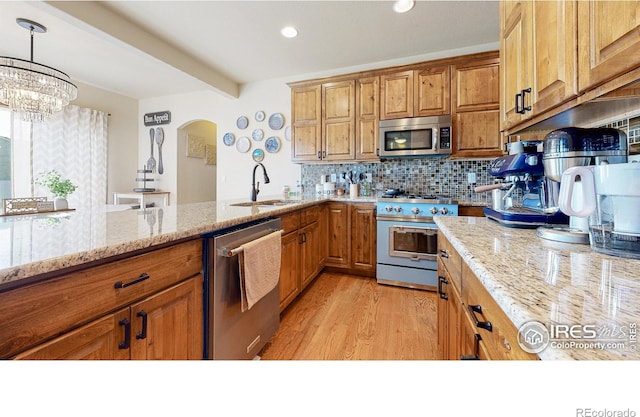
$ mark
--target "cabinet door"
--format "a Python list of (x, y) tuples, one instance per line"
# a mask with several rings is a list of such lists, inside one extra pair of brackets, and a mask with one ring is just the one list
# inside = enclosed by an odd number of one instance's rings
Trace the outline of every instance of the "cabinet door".
[(319, 251), (320, 246), (319, 235), (319, 225), (317, 221), (306, 226), (300, 230), (302, 237), (301, 262), (302, 278), (302, 288), (304, 289), (315, 277), (320, 270), (320, 266), (319, 262), (320, 258)]
[(576, 1), (570, 0), (562, 1), (534, 1), (532, 9), (532, 27), (533, 73), (531, 84), (526, 87), (532, 87), (532, 93), (526, 97), (525, 104), (532, 106), (531, 115), (535, 115), (554, 107), (577, 96), (577, 55), (578, 51)]
[(448, 349), (447, 358), (450, 360), (459, 360), (461, 356), (462, 338), (462, 322), (463, 314), (461, 298), (455, 286), (449, 284), (448, 298), (449, 296), (448, 305), (447, 325), (448, 327)]
[(94, 360), (114, 360), (129, 359), (129, 346), (124, 344), (127, 337), (130, 321), (129, 309), (125, 308), (113, 314), (107, 315), (86, 325), (65, 334), (16, 356), (17, 360), (31, 359), (50, 360), (64, 359), (77, 360), (83, 359)]
[(381, 85), (381, 112), (380, 119), (382, 120), (413, 117), (414, 113), (414, 74), (413, 70), (410, 70), (392, 74), (382, 75), (380, 79)]
[(454, 128), (457, 142), (455, 152), (455, 156), (464, 156), (485, 157), (498, 156), (502, 155), (502, 136), (499, 129), (499, 110), (489, 110), (476, 112), (458, 113), (456, 116)]
[(480, 334), (475, 331), (475, 326), (468, 314), (466, 312), (462, 312), (462, 324), (461, 359), (472, 360), (490, 360), (489, 354)]
[(376, 268), (376, 231), (375, 206), (371, 204), (350, 204), (351, 218), (351, 238), (351, 248), (350, 267), (364, 271), (375, 272)]
[(320, 208), (320, 213), (318, 219), (318, 227), (319, 249), (319, 258), (318, 262), (321, 270), (323, 268), (327, 260), (328, 252), (328, 212), (329, 212), (327, 204), (323, 204)]
[(531, 85), (530, 78), (532, 72), (531, 27), (531, 2), (527, 1), (500, 1), (501, 20), (500, 73), (501, 114), (500, 118), (501, 130), (505, 130), (526, 119), (525, 115), (516, 112), (516, 95)]
[(415, 71), (414, 78), (415, 85), (414, 88), (415, 95), (414, 108), (414, 116), (418, 117), (421, 116), (442, 115), (451, 113), (451, 102), (450, 98), (451, 94), (450, 81), (451, 77), (450, 66), (445, 66), (433, 67)]
[(330, 203), (328, 206), (328, 247), (327, 264), (339, 267), (349, 267), (349, 249), (348, 244), (349, 240), (348, 217), (349, 219), (348, 206), (346, 203)]
[(356, 119), (356, 160), (378, 160), (379, 132), (379, 77), (372, 77), (356, 80), (356, 106), (357, 110)]
[(345, 82), (326, 83), (322, 85), (322, 130), (324, 145), (322, 160), (346, 160), (355, 158), (355, 80), (343, 81)]
[(300, 251), (301, 237), (297, 230), (282, 237), (281, 246), (281, 267), (279, 288), (280, 294), (280, 311), (282, 312), (301, 291)]
[(449, 332), (448, 325), (448, 306), (449, 302), (448, 297), (448, 291), (449, 282), (446, 277), (440, 259), (438, 262), (438, 283), (437, 318), (438, 340), (439, 358), (443, 360), (448, 360), (448, 336)]
[(638, 34), (640, 30), (640, 1), (600, 1), (590, 0), (578, 2), (578, 35), (580, 48), (579, 59), (579, 91), (585, 91), (639, 66), (640, 62), (640, 38)]
[(319, 160), (322, 146), (321, 145), (321, 85), (313, 85), (309, 86), (292, 88), (292, 146), (292, 160), (297, 161)]
[(203, 329), (202, 274), (198, 275), (146, 299), (136, 304), (131, 307), (132, 333), (131, 359), (147, 359), (151, 360), (172, 359), (186, 360), (187, 359), (203, 359)]

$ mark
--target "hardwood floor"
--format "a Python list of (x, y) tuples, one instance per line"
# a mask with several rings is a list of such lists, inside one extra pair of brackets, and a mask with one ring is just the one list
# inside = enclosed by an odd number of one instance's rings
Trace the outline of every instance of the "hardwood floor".
[(282, 313), (279, 330), (260, 353), (261, 359), (308, 360), (437, 360), (437, 338), (436, 293), (377, 284), (376, 279), (324, 272)]

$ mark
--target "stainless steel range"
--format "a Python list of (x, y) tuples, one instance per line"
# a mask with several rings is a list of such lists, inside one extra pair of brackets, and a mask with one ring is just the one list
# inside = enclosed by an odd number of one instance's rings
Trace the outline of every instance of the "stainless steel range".
[(376, 277), (378, 283), (433, 291), (437, 290), (437, 227), (433, 220), (433, 216), (458, 216), (457, 202), (443, 196), (409, 194), (399, 190), (388, 190), (377, 202), (377, 260)]

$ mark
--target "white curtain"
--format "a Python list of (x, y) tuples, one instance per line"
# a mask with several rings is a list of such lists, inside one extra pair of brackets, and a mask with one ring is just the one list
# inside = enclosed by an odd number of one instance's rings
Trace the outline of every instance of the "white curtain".
[[(69, 207), (79, 209), (89, 209), (102, 206), (107, 202), (107, 142), (108, 120), (107, 114), (97, 110), (79, 107), (74, 105), (69, 105), (43, 123), (33, 123), (32, 127), (31, 180), (37, 178), (40, 173), (51, 170), (56, 170), (62, 178), (69, 179), (78, 186), (75, 192), (68, 197)], [(34, 195), (51, 197), (47, 190), (38, 185), (34, 185)]]

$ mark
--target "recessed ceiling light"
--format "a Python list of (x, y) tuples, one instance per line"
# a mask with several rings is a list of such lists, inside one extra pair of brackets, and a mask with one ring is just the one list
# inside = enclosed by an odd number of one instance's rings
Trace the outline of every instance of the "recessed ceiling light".
[(393, 6), (393, 10), (397, 13), (404, 13), (409, 11), (413, 8), (415, 4), (415, 0), (396, 0)]
[(283, 37), (289, 38), (293, 38), (297, 36), (298, 32), (296, 28), (292, 26), (286, 26), (281, 29), (281, 33)]

